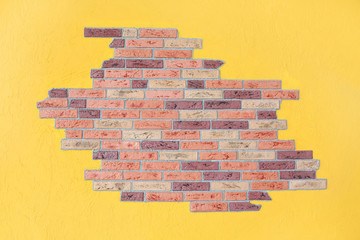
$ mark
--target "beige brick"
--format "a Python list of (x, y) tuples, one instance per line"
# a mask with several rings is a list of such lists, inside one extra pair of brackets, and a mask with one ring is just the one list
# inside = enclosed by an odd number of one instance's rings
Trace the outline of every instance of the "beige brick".
[(159, 131), (123, 131), (123, 139), (161, 139), (161, 132)]
[(197, 152), (166, 152), (162, 151), (159, 153), (160, 155), (159, 159), (162, 160), (198, 160)]
[(222, 91), (220, 90), (185, 90), (185, 98), (190, 99), (222, 99), (223, 95)]
[(273, 151), (240, 151), (239, 150), (238, 155), (239, 160), (274, 160), (275, 158), (275, 152)]
[(211, 182), (211, 190), (214, 191), (226, 191), (239, 190), (243, 191), (245, 190), (249, 190), (249, 182)]
[(201, 134), (201, 138), (204, 139), (216, 139), (214, 140), (221, 139), (239, 139), (239, 131), (233, 130), (229, 131), (231, 130), (203, 130)]
[(138, 35), (137, 29), (135, 28), (123, 28), (122, 31), (122, 37), (137, 37)]
[(282, 129), (286, 129), (287, 127), (286, 120), (279, 120), (269, 121), (271, 120), (265, 121), (261, 121), (255, 120), (257, 121), (249, 121), (249, 129), (277, 129), (281, 130)]
[(186, 88), (186, 81), (184, 80), (149, 80), (149, 88)]
[(296, 161), (296, 169), (300, 169), (307, 170), (309, 169), (318, 170), (320, 166), (320, 161), (318, 160), (300, 160)]
[(177, 39), (165, 39), (165, 48), (195, 48), (199, 49), (202, 48), (202, 43), (201, 39), (193, 39), (179, 38)]
[(182, 73), (182, 77), (186, 79), (193, 79), (191, 78), (200, 79), (218, 79), (219, 77), (219, 70), (183, 70)]
[(132, 128), (132, 124), (133, 124), (131, 120), (95, 120), (95, 128), (99, 128), (114, 129), (128, 129)]
[(278, 100), (242, 100), (242, 108), (245, 109), (279, 109), (280, 107), (280, 101)]
[(133, 182), (133, 191), (171, 191), (171, 182)]
[(317, 179), (315, 180), (293, 180), (289, 181), (289, 189), (294, 190), (322, 190), (327, 188), (327, 183), (326, 179)]
[(63, 139), (61, 144), (62, 146), (61, 148), (65, 150), (87, 150), (96, 149), (100, 149), (100, 141), (96, 140), (67, 140)]
[(217, 112), (215, 111), (211, 111), (207, 110), (203, 111), (193, 111), (189, 110), (191, 111), (181, 111), (180, 114), (180, 119), (217, 119)]
[(107, 92), (107, 97), (110, 98), (144, 98), (144, 91), (142, 90), (123, 90), (113, 89), (109, 89)]
[(220, 141), (220, 149), (256, 149), (256, 142), (254, 141)]
[(131, 189), (131, 183), (129, 182), (108, 181), (94, 181), (93, 185), (93, 189), (95, 190), (102, 191), (110, 190), (108, 191), (130, 191)]

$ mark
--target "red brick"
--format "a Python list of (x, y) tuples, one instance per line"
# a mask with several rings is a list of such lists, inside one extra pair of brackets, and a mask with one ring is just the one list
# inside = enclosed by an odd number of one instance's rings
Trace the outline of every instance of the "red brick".
[(237, 152), (200, 152), (200, 160), (236, 160), (237, 158)]
[(219, 119), (256, 119), (256, 115), (255, 111), (219, 111)]
[(147, 110), (143, 110), (141, 114), (141, 117), (144, 119), (179, 119), (179, 111), (166, 110), (162, 111)]
[(157, 58), (191, 58), (192, 56), (192, 50), (179, 50), (155, 49), (154, 52), (154, 57)]
[(102, 113), (102, 118), (105, 119), (130, 119), (139, 118), (140, 116), (140, 111), (138, 110), (103, 110)]
[[(125, 66), (125, 60), (123, 59), (116, 59), (112, 58), (114, 59), (105, 60), (102, 64), (102, 68), (124, 68)], [(103, 76), (104, 75), (100, 76), (103, 77)]]
[(121, 37), (122, 35), (122, 29), (120, 28), (84, 28), (84, 37)]
[(225, 192), (225, 201), (242, 201), (247, 200), (247, 196), (246, 192)]
[(86, 89), (69, 89), (69, 98), (104, 98), (106, 94), (105, 91), (106, 90), (100, 89), (102, 90)]
[(201, 172), (164, 172), (164, 180), (167, 181), (199, 181), (202, 179), (202, 175)]
[(278, 172), (243, 172), (242, 175), (242, 180), (277, 180), (279, 179), (279, 175)]
[(165, 60), (165, 68), (186, 68), (184, 69), (191, 68), (201, 68), (202, 66), (202, 61), (200, 60)]
[(227, 203), (223, 202), (209, 203), (196, 203), (191, 202), (190, 205), (190, 210), (193, 212), (215, 212), (228, 211), (228, 207)]
[(77, 109), (41, 109), (39, 110), (40, 114), (40, 118), (77, 118)]
[(247, 89), (280, 89), (281, 87), (281, 81), (279, 80), (263, 80), (265, 81), (257, 80), (253, 81), (249, 80), (245, 80), (244, 83), (244, 88)]
[(144, 161), (142, 165), (142, 169), (145, 170), (180, 170), (180, 163), (178, 162), (152, 162)]
[(37, 107), (40, 108), (55, 108), (59, 107), (60, 108), (64, 108), (68, 106), (68, 100), (64, 98), (50, 98), (43, 100), (44, 101), (37, 102)]
[(152, 56), (152, 49), (114, 49), (114, 57), (126, 57), (133, 58), (137, 57), (138, 58), (151, 58)]
[(56, 122), (56, 128), (93, 128), (93, 120), (77, 119), (57, 119)]
[(225, 161), (227, 162), (221, 162), (221, 170), (256, 170), (257, 168), (257, 162), (229, 162)]
[(141, 78), (142, 76), (142, 71), (140, 70), (105, 70), (105, 77), (108, 78)]
[(262, 181), (260, 182), (251, 182), (251, 189), (254, 190), (284, 190), (288, 189), (288, 181)]
[(240, 89), (243, 87), (242, 80), (226, 80), (220, 79), (222, 80), (206, 80), (205, 83), (205, 88), (221, 88), (230, 89), (228, 88), (235, 89)]
[(122, 161), (102, 161), (102, 169), (107, 170), (139, 170), (140, 168), (140, 162)]
[(124, 180), (161, 180), (162, 176), (161, 177), (161, 172), (136, 172), (130, 171), (132, 172), (124, 172)]
[(144, 70), (144, 78), (180, 78), (180, 70)]
[(157, 98), (164, 99), (182, 99), (183, 97), (183, 91), (175, 90), (148, 90), (146, 93), (146, 97), (149, 99), (153, 99)]
[(94, 78), (93, 83), (94, 88), (130, 88), (130, 80), (126, 79), (95, 79)]
[(177, 30), (178, 29), (148, 29), (144, 28), (146, 29), (139, 29), (139, 37), (142, 38), (176, 38), (178, 33)]
[(120, 171), (85, 171), (85, 179), (88, 180), (122, 180), (123, 178), (123, 173)]
[(128, 150), (126, 149), (133, 150), (139, 150), (140, 148), (140, 142), (134, 141), (103, 141), (102, 144), (102, 148), (105, 149), (121, 149)]
[(127, 100), (126, 104), (126, 108), (131, 109), (163, 109), (164, 107), (164, 101), (162, 100)]
[(144, 121), (140, 120), (142, 121), (134, 121), (134, 128), (137, 129), (171, 129), (171, 121)]
[(277, 131), (242, 131), (241, 134), (241, 139), (253, 140), (260, 139), (277, 139)]
[(122, 151), (124, 152), (120, 152), (120, 159), (123, 160), (157, 160), (158, 158), (158, 153), (156, 152), (148, 152), (140, 151), (142, 152), (136, 151), (137, 152), (127, 151)]
[(124, 108), (124, 100), (104, 100), (88, 99), (87, 102), (87, 107), (90, 108)]
[(181, 142), (181, 149), (186, 150), (211, 150), (218, 149), (218, 142), (212, 141), (185, 141)]
[(104, 70), (98, 69), (91, 69), (91, 72), (90, 77), (93, 78), (103, 78), (104, 76)]
[(82, 138), (82, 130), (75, 130), (67, 129), (66, 132), (66, 138), (71, 139), (77, 139)]
[(265, 90), (263, 91), (262, 92), (262, 98), (265, 99), (299, 99), (299, 91), (297, 90)]
[(258, 149), (265, 150), (270, 150), (274, 149), (281, 150), (293, 149), (295, 148), (294, 141), (285, 141), (278, 140), (280, 141), (262, 141), (258, 142)]
[(200, 132), (198, 131), (163, 131), (163, 139), (200, 139)]
[(178, 202), (183, 201), (183, 193), (173, 192), (147, 192), (146, 195), (145, 200), (148, 201), (163, 201), (165, 202), (174, 201)]
[(220, 60), (204, 60), (204, 68), (207, 69), (216, 69), (220, 67), (224, 64), (224, 62)]
[(164, 44), (162, 39), (127, 39), (126, 41), (126, 45), (124, 45), (128, 48), (156, 48), (163, 47)]
[(113, 40), (109, 45), (110, 48), (123, 48), (125, 45), (125, 39), (113, 39)]
[(222, 201), (223, 199), (223, 193), (202, 192), (201, 192), (186, 192), (185, 195), (185, 201)]
[(121, 139), (121, 131), (116, 131), (98, 130), (85, 130), (84, 133), (84, 139)]

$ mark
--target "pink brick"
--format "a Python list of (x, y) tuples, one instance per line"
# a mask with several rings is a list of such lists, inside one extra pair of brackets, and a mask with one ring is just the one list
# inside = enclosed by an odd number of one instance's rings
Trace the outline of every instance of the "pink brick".
[(107, 119), (125, 119), (123, 118), (130, 119), (139, 118), (140, 116), (140, 111), (138, 110), (103, 110), (102, 114), (102, 118)]
[(237, 152), (200, 152), (200, 160), (236, 160), (237, 158)]
[(180, 70), (144, 70), (144, 78), (180, 78)]
[(261, 181), (259, 182), (251, 182), (251, 190), (284, 190), (288, 189), (288, 182), (286, 181)]
[(265, 90), (263, 91), (262, 92), (262, 98), (265, 99), (299, 99), (299, 91), (297, 90)]
[(242, 175), (242, 180), (277, 180), (279, 179), (279, 175), (278, 172), (243, 172)]
[(186, 192), (185, 195), (185, 201), (222, 201), (223, 199), (223, 193), (219, 193), (203, 192)]
[(202, 61), (200, 60), (165, 60), (165, 68), (192, 68), (202, 68)]
[(145, 170), (180, 170), (180, 163), (178, 162), (152, 162), (144, 161), (142, 165), (142, 169)]
[(257, 162), (242, 162), (235, 161), (231, 162), (221, 162), (221, 170), (257, 170)]
[(183, 91), (175, 90), (148, 90), (146, 93), (146, 97), (149, 99), (161, 98), (162, 99), (183, 99)]
[(164, 107), (164, 101), (160, 100), (127, 100), (126, 104), (126, 108), (131, 109), (163, 109)]
[(134, 124), (134, 128), (137, 129), (171, 129), (171, 121), (135, 121)]
[(130, 80), (126, 79), (95, 79), (94, 78), (93, 83), (94, 88), (130, 88)]
[(241, 131), (241, 139), (251, 140), (264, 139), (277, 139), (277, 131)]
[(105, 91), (106, 90), (100, 89), (102, 90), (86, 89), (69, 89), (69, 98), (104, 98), (106, 94)]
[(220, 79), (222, 80), (206, 80), (205, 83), (205, 88), (215, 88), (232, 89), (240, 89), (243, 87), (242, 80), (226, 80)]
[(181, 142), (181, 149), (186, 150), (211, 150), (218, 149), (218, 142), (212, 141), (185, 141)]
[(213, 203), (212, 202), (206, 203), (192, 203), (194, 202), (190, 203), (190, 210), (193, 212), (213, 212), (228, 211), (228, 207), (227, 203), (223, 202), (219, 202)]
[(120, 159), (123, 160), (157, 160), (158, 158), (158, 153), (156, 152), (141, 152), (135, 151), (137, 152), (127, 151), (122, 151), (124, 152), (120, 152)]
[(279, 80), (255, 80), (253, 81), (249, 80), (245, 80), (244, 83), (244, 88), (247, 89), (280, 89), (281, 87), (281, 81)]
[(56, 122), (56, 128), (93, 128), (93, 120), (71, 119), (57, 119)]
[(295, 147), (294, 141), (282, 141), (278, 140), (280, 141), (262, 141), (258, 142), (258, 149), (265, 150), (273, 150), (271, 149), (281, 150), (294, 149)]
[(219, 111), (219, 119), (256, 119), (256, 115), (255, 111)]
[(66, 132), (66, 138), (71, 139), (77, 139), (82, 138), (82, 130), (77, 130), (67, 129)]
[(200, 132), (198, 131), (163, 131), (163, 139), (200, 139)]
[(40, 109), (40, 118), (77, 118), (77, 109)]
[(123, 179), (123, 175), (121, 171), (85, 171), (85, 179), (88, 180), (121, 180)]
[(136, 57), (143, 58), (151, 58), (152, 56), (152, 49), (114, 49), (114, 57), (127, 57), (132, 58)]
[(164, 201), (168, 202), (173, 201), (180, 202), (178, 201), (183, 201), (183, 193), (177, 192), (147, 192), (146, 195), (145, 200), (148, 201)]
[(102, 144), (102, 148), (105, 149), (111, 149), (132, 150), (139, 150), (140, 148), (140, 142), (134, 141), (103, 141)]
[(90, 108), (124, 108), (124, 100), (104, 100), (88, 99), (87, 102), (87, 107)]
[(140, 70), (105, 70), (105, 77), (108, 78), (141, 78), (142, 76), (142, 71)]
[(192, 56), (192, 50), (179, 50), (155, 49), (154, 52), (154, 57), (157, 58), (191, 58)]
[(134, 172), (130, 171), (132, 172), (124, 172), (124, 180), (161, 180), (162, 176), (161, 177), (161, 172)]
[(139, 29), (139, 37), (142, 38), (176, 38), (177, 36), (177, 29)]
[(201, 172), (164, 172), (164, 180), (167, 181), (199, 181), (202, 179), (202, 175)]
[(140, 168), (140, 162), (122, 161), (102, 161), (102, 169), (107, 170), (139, 170)]
[(121, 131), (116, 131), (98, 130), (85, 130), (84, 133), (84, 139), (121, 139)]
[(163, 40), (161, 39), (127, 39), (126, 42), (126, 47), (131, 48), (156, 48), (163, 47)]
[(242, 201), (247, 200), (247, 196), (246, 192), (225, 192), (225, 201)]
[(59, 107), (60, 108), (67, 107), (68, 105), (68, 100), (65, 98), (49, 98), (42, 101), (38, 102), (37, 103), (37, 107), (40, 108), (46, 108), (51, 107), (55, 108)]
[(144, 119), (179, 119), (179, 111), (171, 110), (158, 111), (150, 110), (142, 110), (141, 117)]

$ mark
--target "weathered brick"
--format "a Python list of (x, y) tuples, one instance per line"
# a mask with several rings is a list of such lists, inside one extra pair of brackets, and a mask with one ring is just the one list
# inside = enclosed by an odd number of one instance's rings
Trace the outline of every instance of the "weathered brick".
[(206, 151), (207, 152), (200, 152), (200, 160), (236, 160), (237, 158), (237, 152), (217, 152), (219, 151), (214, 152), (210, 152)]
[(121, 139), (121, 131), (115, 131), (97, 130), (84, 130), (84, 138), (87, 139)]
[(238, 131), (228, 130), (203, 130), (202, 133), (201, 138), (204, 139), (212, 139), (216, 140), (229, 139), (239, 139), (239, 133)]
[(176, 38), (178, 33), (177, 30), (178, 29), (160, 29), (162, 28), (156, 29), (151, 29), (146, 28), (142, 29), (139, 29), (139, 37), (142, 38)]
[(262, 141), (258, 142), (258, 149), (260, 150), (264, 150), (281, 149), (293, 149), (295, 148), (294, 141), (282, 141), (278, 140), (280, 141)]
[(163, 139), (200, 139), (200, 132), (198, 131), (163, 131)]
[(183, 152), (168, 152), (162, 151), (158, 154), (160, 155), (159, 158), (161, 160), (198, 160), (197, 156), (197, 152), (187, 152), (189, 151)]
[(127, 70), (105, 70), (105, 78), (141, 78), (142, 76), (142, 71), (140, 70), (136, 70), (130, 69), (132, 70), (125, 69)]
[(277, 139), (277, 131), (242, 131), (241, 134), (241, 139), (253, 140), (262, 139)]
[(278, 100), (242, 100), (242, 108), (245, 109), (279, 109), (280, 107), (280, 101)]
[(287, 128), (287, 125), (286, 120), (259, 120), (257, 121), (249, 121), (249, 129), (270, 129), (268, 130), (274, 129), (279, 130), (283, 130)]
[(220, 75), (218, 70), (198, 70), (192, 69), (190, 70), (183, 70), (182, 73), (182, 77), (186, 79), (192, 78), (199, 79), (218, 79)]
[(186, 192), (185, 195), (185, 201), (222, 201), (223, 197), (223, 193), (219, 193), (203, 192)]
[(104, 76), (104, 70), (96, 69), (91, 69), (91, 72), (90, 77), (93, 78), (103, 78)]
[(261, 209), (261, 205), (256, 205), (249, 202), (230, 202), (229, 205), (229, 211), (259, 211)]
[(239, 181), (235, 182), (231, 182), (225, 181), (227, 182), (212, 182), (211, 186), (211, 190), (214, 191), (242, 191), (249, 190), (249, 182), (241, 182)]
[(123, 90), (113, 89), (109, 89), (108, 91), (107, 89), (108, 98), (122, 98), (126, 99), (131, 98), (144, 98), (144, 90)]
[(124, 151), (120, 152), (120, 160), (157, 160), (158, 158), (158, 153), (156, 152), (132, 151)]
[(124, 100), (102, 100), (92, 99), (88, 99), (87, 102), (87, 107), (90, 108), (124, 108)]
[(118, 158), (118, 151), (99, 151), (95, 152), (94, 150), (93, 155), (93, 159), (96, 160), (94, 159), (109, 160), (117, 160)]
[(190, 99), (218, 99), (222, 98), (222, 91), (220, 90), (185, 90), (185, 98)]
[(185, 88), (186, 84), (185, 80), (149, 80), (149, 88)]
[(204, 105), (205, 107), (205, 109), (241, 109), (241, 101), (205, 101)]
[(248, 121), (212, 121), (211, 126), (212, 129), (248, 129)]
[(141, 148), (144, 149), (161, 150), (179, 150), (179, 141), (145, 141), (145, 140), (141, 142)]
[(208, 203), (198, 203), (194, 202), (196, 203), (190, 203), (190, 211), (195, 212), (213, 212), (228, 211), (228, 207), (227, 203), (223, 202), (219, 202), (213, 203), (212, 202)]
[(182, 99), (183, 97), (183, 91), (175, 90), (148, 90), (146, 93), (146, 97), (149, 99)]
[(192, 56), (192, 50), (177, 50), (159, 49), (155, 49), (154, 52), (154, 57), (157, 58), (191, 58)]
[(139, 172), (129, 171), (125, 171), (124, 174), (124, 180), (156, 180), (160, 181), (162, 177), (161, 174), (161, 172)]
[(146, 181), (148, 182), (133, 182), (133, 190), (136, 191), (171, 191), (171, 182), (152, 182)]
[(130, 191), (131, 187), (131, 183), (129, 182), (110, 181), (94, 181), (93, 184), (93, 189), (96, 191)]
[(205, 83), (205, 87), (207, 88), (211, 88), (228, 89), (241, 89), (243, 85), (243, 81), (241, 80), (226, 80), (220, 79), (222, 80), (206, 80)]
[(280, 171), (280, 179), (315, 179), (316, 175), (315, 176), (315, 171)]
[(139, 170), (140, 168), (140, 162), (121, 161), (120, 161), (102, 161), (102, 169), (105, 170)]
[(179, 38), (177, 39), (165, 39), (165, 48), (196, 48), (198, 49), (202, 48), (202, 43), (201, 39), (193, 39)]
[(110, 60), (105, 60), (102, 65), (102, 68), (124, 68), (125, 66), (125, 60), (123, 59), (108, 59)]
[(109, 45), (110, 48), (123, 48), (125, 45), (125, 40), (123, 39), (113, 39), (111, 43)]
[(200, 60), (165, 60), (165, 68), (201, 68), (202, 66), (202, 61)]
[(68, 96), (68, 90), (66, 89), (51, 89), (50, 91), (49, 89), (48, 96), (51, 98), (67, 98)]
[(279, 179), (279, 175), (278, 172), (272, 172), (268, 171), (270, 172), (243, 172), (242, 175), (242, 180), (277, 180)]
[(144, 121), (140, 120), (138, 121), (134, 121), (134, 128), (137, 129), (171, 129), (171, 121)]
[(67, 129), (66, 132), (66, 138), (69, 139), (77, 139), (82, 138), (82, 130), (77, 130)]
[(142, 192), (122, 192), (121, 195), (121, 201), (144, 201), (144, 193)]
[(153, 50), (151, 49), (114, 49), (114, 57), (121, 58), (121, 57), (134, 58), (151, 58)]
[(169, 202), (174, 201), (178, 202), (183, 201), (183, 193), (165, 192), (157, 192), (159, 193), (151, 192), (147, 192), (146, 195), (146, 201), (156, 201)]
[(49, 98), (42, 101), (38, 102), (37, 103), (37, 107), (40, 108), (64, 108), (68, 106), (68, 100), (63, 98)]
[(212, 141), (182, 141), (181, 144), (181, 149), (186, 150), (209, 150), (218, 149), (218, 142)]
[(79, 117), (82, 118), (100, 118), (100, 110), (83, 109), (79, 109)]
[(203, 173), (204, 177), (204, 180), (240, 180), (240, 172), (205, 172)]
[(189, 119), (217, 119), (217, 112), (215, 111), (205, 111), (201, 110), (197, 111), (192, 110), (188, 111), (185, 110), (180, 112), (180, 119), (186, 120)]
[(244, 88), (247, 89), (280, 89), (281, 87), (281, 80), (262, 80), (264, 81), (258, 80), (253, 80), (255, 81), (249, 80), (245, 80), (244, 83)]
[(86, 89), (69, 89), (69, 97), (72, 98), (104, 98), (106, 93), (105, 94), (105, 90)]
[(289, 181), (289, 189), (294, 190), (322, 190), (327, 188), (327, 181), (324, 179), (317, 179), (315, 180), (295, 180)]
[(56, 119), (56, 128), (93, 128), (93, 120), (75, 119)]
[(180, 78), (180, 70), (144, 70), (144, 78)]
[(148, 80), (132, 80), (132, 88), (147, 88)]
[(257, 162), (248, 162), (230, 161), (222, 161), (221, 164), (221, 170), (257, 170), (258, 166), (257, 167)]
[(221, 141), (219, 147), (221, 149), (256, 149), (256, 142), (254, 141)]
[(123, 178), (123, 173), (120, 171), (85, 171), (85, 179), (88, 180), (122, 180)]
[(128, 48), (160, 48), (164, 46), (164, 41), (161, 39), (127, 39), (126, 42), (125, 46)]
[(267, 192), (250, 191), (249, 190), (248, 195), (249, 200), (271, 200), (271, 199)]
[(129, 130), (127, 131), (123, 131), (123, 139), (161, 139), (161, 133), (160, 131), (144, 130), (133, 130), (129, 131)]
[(190, 162), (182, 162), (182, 166), (181, 169), (184, 170), (219, 170), (219, 162), (213, 162), (207, 161), (209, 162), (203, 161), (198, 161), (200, 162), (192, 161)]
[(255, 182), (251, 182), (251, 189), (254, 190), (284, 190), (288, 189), (288, 181), (259, 181), (261, 182), (253, 181)]
[(162, 100), (127, 100), (126, 104), (126, 108), (131, 109), (163, 109), (164, 105), (164, 101)]
[[(144, 161), (142, 164), (142, 169), (145, 170), (180, 170), (180, 163), (178, 162), (154, 162)], [(164, 179), (165, 181), (165, 177), (164, 175)]]
[(268, 161), (266, 162), (259, 162), (259, 169), (262, 170), (276, 170), (291, 169), (295, 169), (295, 162), (293, 161)]
[(210, 129), (210, 121), (173, 121), (173, 129)]
[(141, 113), (141, 117), (144, 119), (179, 119), (179, 113), (178, 111), (166, 110), (162, 111), (148, 110), (143, 110)]
[(262, 97), (265, 99), (299, 99), (299, 91), (297, 90), (263, 90), (262, 93)]
[(128, 149), (135, 150), (139, 150), (140, 148), (140, 143), (136, 141), (102, 141), (102, 148), (106, 150), (107, 149), (122, 149), (126, 150)]
[(39, 111), (40, 115), (39, 113), (40, 118), (77, 118), (77, 109), (40, 109)]
[(275, 158), (275, 151), (239, 151), (238, 154), (238, 159), (241, 160), (248, 160), (246, 159), (253, 160), (274, 160)]
[(200, 101), (166, 101), (165, 106), (166, 109), (202, 109), (203, 107), (203, 103)]
[(257, 114), (257, 119), (277, 119), (276, 111), (258, 111)]
[(138, 110), (103, 110), (102, 113), (102, 118), (107, 119), (121, 119), (125, 118), (130, 119), (135, 119), (140, 117), (140, 111)]
[(172, 190), (175, 191), (209, 191), (210, 189), (210, 183), (208, 182), (173, 182)]
[(224, 98), (227, 99), (260, 99), (261, 97), (261, 91), (255, 90), (224, 90)]
[(120, 28), (84, 28), (84, 37), (121, 37), (122, 35), (122, 29)]
[(115, 129), (128, 129), (132, 128), (132, 121), (130, 120), (95, 120), (95, 128)]
[(93, 82), (93, 87), (96, 88), (129, 88), (130, 86), (130, 80), (128, 79), (94, 79)]
[(277, 154), (277, 159), (312, 159), (313, 157), (313, 151), (278, 151)]
[(86, 108), (87, 102), (87, 100), (85, 99), (72, 99), (70, 102), (69, 107), (72, 108)]
[(202, 176), (201, 172), (164, 172), (164, 180), (167, 181), (201, 181), (202, 177)]
[(188, 89), (203, 89), (204, 87), (204, 80), (189, 80), (188, 79), (187, 84)]
[(247, 196), (246, 192), (225, 192), (225, 201), (242, 201), (247, 200)]

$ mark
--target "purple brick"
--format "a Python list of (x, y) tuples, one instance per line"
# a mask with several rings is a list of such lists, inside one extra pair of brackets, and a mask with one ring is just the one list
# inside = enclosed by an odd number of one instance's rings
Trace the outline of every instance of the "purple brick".
[(82, 118), (100, 118), (100, 110), (91, 110), (85, 109), (87, 110), (81, 109), (79, 111), (79, 117)]
[(210, 183), (208, 182), (173, 182), (172, 190), (175, 191), (210, 191)]
[(280, 171), (280, 179), (315, 179), (315, 171)]
[(125, 66), (125, 60), (123, 59), (108, 59), (110, 60), (105, 60), (102, 65), (102, 68), (124, 68)]
[(125, 40), (123, 39), (114, 39), (109, 45), (110, 48), (124, 48), (125, 42)]
[(179, 142), (177, 141), (142, 141), (141, 144), (142, 149), (146, 149), (161, 150), (178, 150), (179, 148)]
[(248, 129), (248, 121), (212, 121), (211, 125), (212, 129)]
[(148, 80), (132, 80), (132, 88), (147, 88)]
[(163, 68), (163, 60), (157, 60), (139, 59), (127, 59), (126, 62), (126, 67), (129, 68)]
[(67, 98), (68, 96), (68, 90), (66, 89), (51, 89), (48, 93), (49, 97), (52, 98)]
[(293, 161), (267, 161), (265, 162), (259, 162), (259, 169), (262, 170), (274, 170), (291, 169), (295, 169), (295, 162)]
[(248, 192), (248, 199), (251, 200), (271, 200), (271, 199), (267, 192), (257, 192), (252, 191)]
[(241, 109), (241, 101), (205, 101), (205, 109)]
[(258, 111), (257, 114), (257, 118), (260, 119), (277, 119), (277, 116), (276, 111)]
[(74, 108), (86, 108), (86, 99), (72, 99), (70, 102), (69, 107)]
[(144, 201), (144, 193), (142, 192), (121, 192), (121, 201)]
[(224, 62), (220, 60), (204, 60), (204, 68), (207, 69), (216, 69), (220, 67), (224, 64)]
[(173, 124), (173, 129), (210, 129), (210, 121), (174, 121)]
[(104, 70), (96, 69), (91, 69), (91, 78), (103, 78), (104, 76)]
[(187, 87), (190, 89), (203, 89), (204, 87), (204, 80), (188, 80), (187, 83)]
[(261, 205), (256, 205), (249, 202), (230, 202), (229, 205), (229, 210), (232, 211), (259, 211), (261, 209)]
[(202, 109), (203, 107), (202, 101), (167, 101), (165, 107), (166, 105), (166, 109)]
[(204, 180), (240, 180), (240, 172), (203, 172)]
[(190, 162), (182, 162), (182, 170), (219, 170), (219, 162), (201, 161), (194, 161)]
[(311, 151), (278, 151), (277, 154), (277, 158), (280, 159), (313, 159), (313, 152)]
[(84, 28), (84, 37), (121, 37), (122, 35), (122, 29), (120, 28)]
[(116, 151), (96, 151), (98, 152), (93, 152), (93, 158), (94, 160), (98, 159), (107, 160), (114, 160), (118, 159), (118, 152)]
[(224, 98), (227, 99), (260, 99), (261, 97), (261, 91), (257, 90), (224, 90)]

